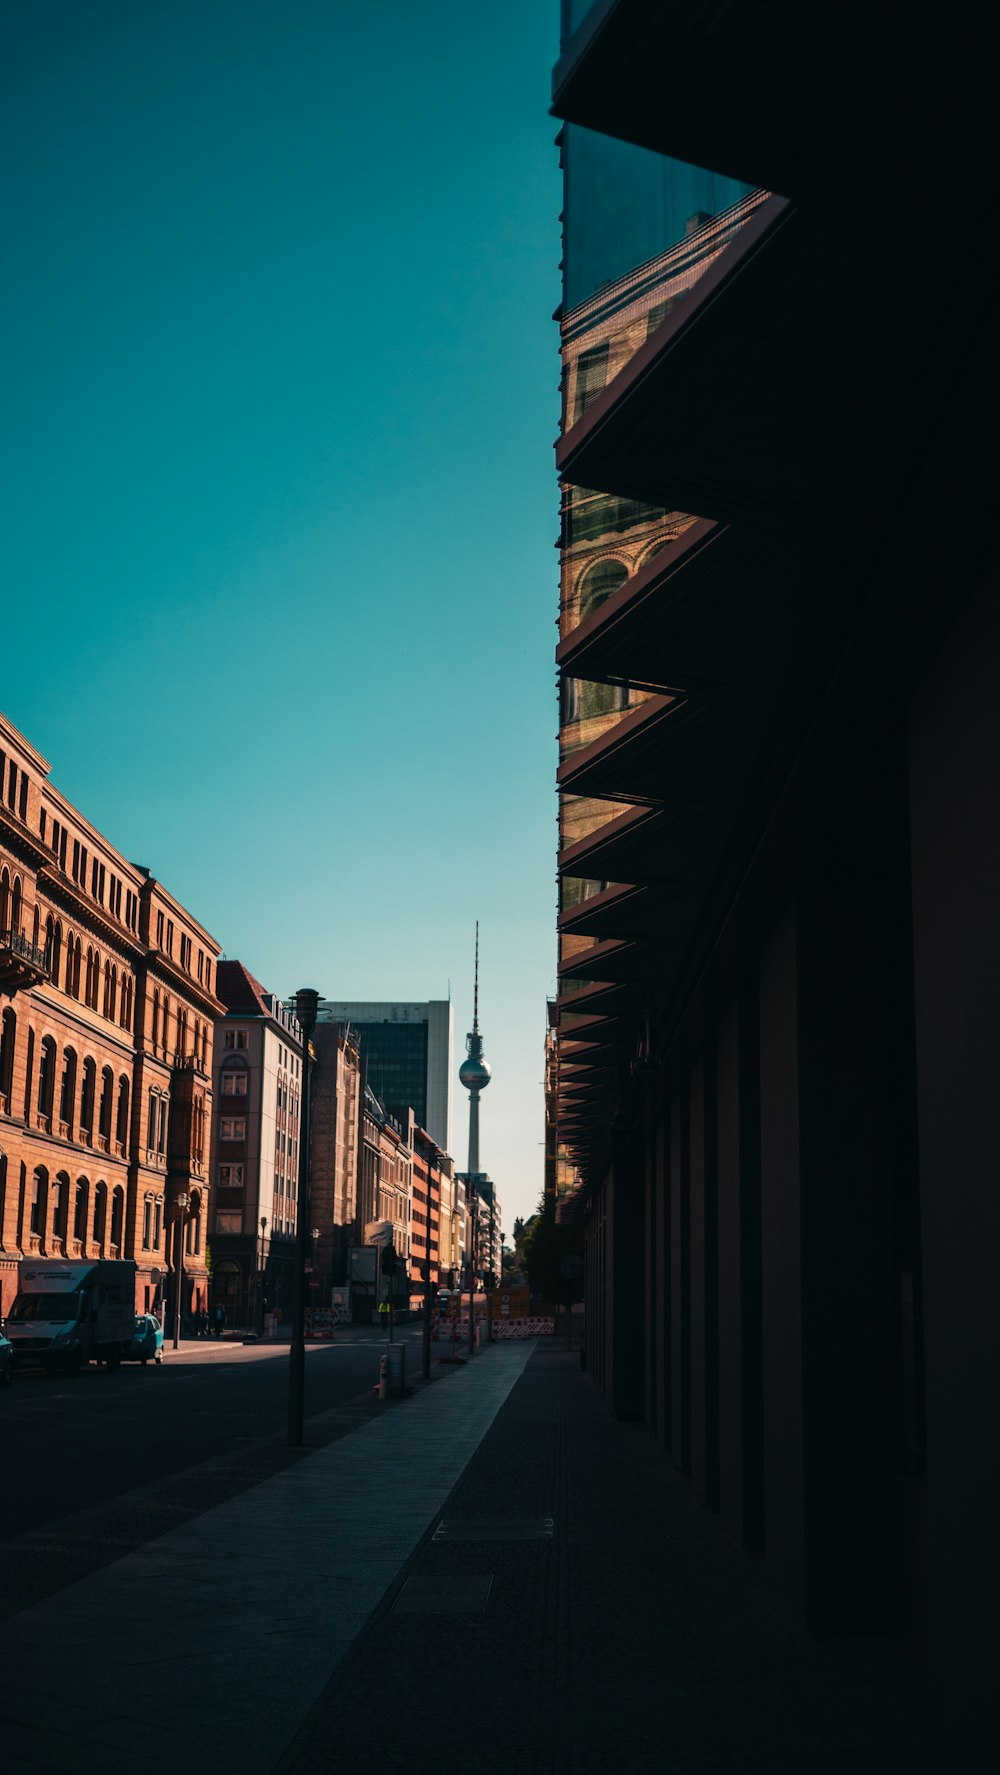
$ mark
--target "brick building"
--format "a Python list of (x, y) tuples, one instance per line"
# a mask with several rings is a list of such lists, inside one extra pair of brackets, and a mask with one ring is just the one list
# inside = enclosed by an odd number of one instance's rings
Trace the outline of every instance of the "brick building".
[(221, 960), (217, 968), (217, 991), (226, 1011), (216, 1026), (213, 1083), (217, 1106), (212, 1138), (212, 1300), (224, 1306), (230, 1323), (259, 1324), (266, 1308), (288, 1310), (291, 1299), (291, 1267), (296, 1227), (302, 1048), (301, 1033), (293, 1014), (238, 961)]
[(407, 1268), (398, 1271), (400, 1284), (396, 1291), (405, 1294), (405, 1277), (409, 1266), (412, 1198), (412, 1152), (414, 1124), (413, 1111), (409, 1111), (405, 1128), (386, 1109), (367, 1082), (363, 1088), (358, 1170), (358, 1222), (353, 1243), (365, 1243), (372, 1223), (388, 1222), (393, 1228), (393, 1247), (401, 1264)]
[(331, 1285), (347, 1282), (349, 1246), (356, 1242), (359, 1225), (358, 1188), (362, 1088), (360, 1055), (354, 1032), (338, 1023), (318, 1023), (310, 1040), (315, 1059), (312, 1073), (310, 1167), (310, 1234), (315, 1228), (320, 1237), (312, 1241), (315, 1278), (322, 1304), (328, 1304)]
[(423, 1128), (415, 1127), (413, 1144), (411, 1229), (410, 1234), (411, 1273), (411, 1292), (417, 1302), (422, 1301), (428, 1277), (432, 1287), (438, 1286), (442, 1281), (441, 1232), (441, 1209), (442, 1175), (451, 1177), (454, 1163)]
[(0, 1310), (10, 1305), (20, 1256), (135, 1258), (138, 1309), (172, 1306), (180, 1227), (184, 1228), (185, 1311), (207, 1305), (206, 1237), (209, 1185), (207, 1165), (212, 1107), (209, 1067), (212, 1026), (221, 1009), (213, 990), (218, 944), (146, 868), (129, 863), (50, 783), (48, 761), (0, 715)]

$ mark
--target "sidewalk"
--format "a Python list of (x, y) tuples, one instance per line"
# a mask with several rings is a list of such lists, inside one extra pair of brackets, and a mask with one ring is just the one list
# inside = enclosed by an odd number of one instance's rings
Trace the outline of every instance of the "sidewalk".
[(572, 1356), (545, 1345), (503, 1343), (335, 1442), (6, 1621), (0, 1756), (9, 1775), (73, 1768), (81, 1774), (131, 1766), (153, 1723), (157, 1754), (198, 1775), (234, 1766), (244, 1775), (306, 1775), (375, 1763), (382, 1775), (430, 1775), (458, 1755), (486, 1775), (774, 1775), (927, 1775), (918, 1694), (894, 1646), (809, 1642), (781, 1612), (755, 1569), (735, 1553), (647, 1435), (613, 1421)]

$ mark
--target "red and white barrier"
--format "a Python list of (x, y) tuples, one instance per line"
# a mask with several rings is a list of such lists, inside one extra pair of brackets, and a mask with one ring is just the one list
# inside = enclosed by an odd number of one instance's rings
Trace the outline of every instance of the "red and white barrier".
[(510, 1340), (530, 1337), (555, 1335), (555, 1318), (550, 1316), (529, 1316), (529, 1317), (505, 1319), (494, 1319), (492, 1328), (494, 1340)]

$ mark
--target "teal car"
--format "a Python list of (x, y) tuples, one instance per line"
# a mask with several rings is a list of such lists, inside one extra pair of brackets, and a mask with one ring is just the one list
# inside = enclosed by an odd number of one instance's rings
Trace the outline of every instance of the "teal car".
[(163, 1329), (159, 1321), (152, 1314), (140, 1314), (135, 1317), (133, 1336), (123, 1352), (123, 1361), (136, 1361), (145, 1366), (150, 1360), (161, 1362), (163, 1355)]

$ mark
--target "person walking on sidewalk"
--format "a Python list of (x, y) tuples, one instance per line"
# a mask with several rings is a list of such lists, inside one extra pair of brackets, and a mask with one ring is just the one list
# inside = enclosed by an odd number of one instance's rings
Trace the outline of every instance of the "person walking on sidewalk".
[(222, 1338), (226, 1320), (226, 1311), (224, 1306), (221, 1302), (215, 1306), (213, 1318), (214, 1324), (214, 1331), (216, 1338)]

